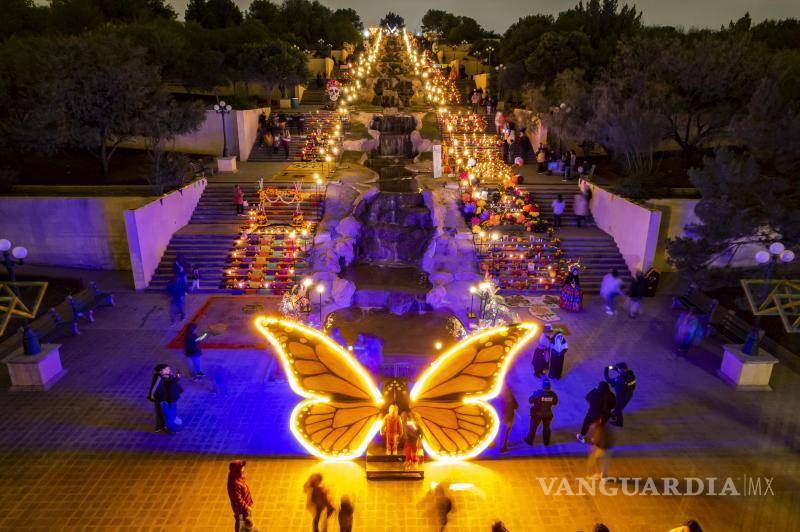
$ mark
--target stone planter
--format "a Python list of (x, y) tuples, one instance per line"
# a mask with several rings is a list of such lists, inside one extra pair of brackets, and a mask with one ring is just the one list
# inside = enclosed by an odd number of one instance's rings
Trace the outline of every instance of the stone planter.
[(235, 173), (238, 171), (237, 164), (237, 158), (234, 154), (234, 156), (225, 157), (221, 157), (217, 158), (218, 171), (222, 173)]
[(9, 391), (45, 391), (49, 389), (67, 373), (62, 367), (59, 352), (60, 344), (41, 344), (42, 351), (38, 354), (33, 356), (26, 356), (20, 347), (2, 361), (7, 365), (12, 385)]
[(738, 391), (772, 391), (769, 383), (774, 365), (778, 363), (778, 359), (760, 349), (759, 356), (751, 356), (742, 352), (740, 344), (723, 344), (724, 353), (721, 367), (717, 373), (720, 378)]

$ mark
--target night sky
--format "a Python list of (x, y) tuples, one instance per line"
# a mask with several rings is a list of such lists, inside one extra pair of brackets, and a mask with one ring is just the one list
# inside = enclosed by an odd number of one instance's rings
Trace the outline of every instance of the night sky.
[[(370, 0), (320, 0), (331, 8), (350, 7), (356, 10), (367, 24), (375, 24), (388, 11), (395, 11), (404, 17), (408, 26), (413, 29), (418, 29), (422, 15), (431, 8), (449, 11), (455, 14), (474, 17), (484, 27), (501, 33), (520, 17), (537, 13), (547, 13), (556, 14), (577, 4), (577, 0), (439, 0), (435, 2), (428, 0), (400, 0), (393, 2)], [(716, 28), (742, 16), (747, 10), (756, 22), (767, 18), (800, 18), (800, 1), (796, 0), (639, 0), (634, 2), (644, 13), (644, 22), (650, 25), (669, 25), (689, 27), (707, 27)], [(181, 18), (185, 10), (186, 0), (169, 0), (175, 7)], [(234, 0), (243, 8), (248, 7), (252, 0)]]

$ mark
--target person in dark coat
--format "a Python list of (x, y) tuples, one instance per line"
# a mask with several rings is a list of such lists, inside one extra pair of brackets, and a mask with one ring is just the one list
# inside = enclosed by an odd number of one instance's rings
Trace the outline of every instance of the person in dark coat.
[(170, 317), (170, 324), (173, 325), (179, 317), (180, 322), (185, 319), (185, 306), (186, 284), (182, 282), (181, 278), (175, 275), (166, 288), (167, 294), (169, 295), (170, 301), (169, 309)]
[(310, 476), (306, 483), (304, 488), (308, 495), (308, 504), (314, 515), (312, 524), (314, 532), (319, 532), (320, 528), (320, 522), (323, 518), (324, 513), (323, 531), (327, 529), (327, 522), (334, 510), (327, 488), (322, 484), (323, 480), (323, 475), (316, 473)]
[[(613, 366), (607, 366), (604, 371), (605, 379), (613, 389), (616, 397), (615, 407), (612, 412), (610, 419), (611, 424), (621, 427), (623, 426), (623, 410), (632, 398), (636, 385), (636, 378), (634, 373), (625, 362), (621, 362)], [(614, 372), (617, 374), (612, 376), (610, 372)]]
[(201, 364), (201, 358), (202, 352), (199, 346), (199, 342), (206, 338), (207, 333), (198, 336), (196, 323), (189, 323), (187, 327), (184, 340), (185, 354), (189, 361), (193, 376), (196, 380), (205, 376)]
[(157, 364), (154, 368), (154, 372), (152, 377), (150, 386), (148, 390), (147, 399), (154, 403), (155, 423), (155, 432), (162, 432), (166, 429), (166, 425), (161, 407), (160, 402), (156, 400), (155, 393), (157, 388), (161, 386), (161, 374), (164, 369), (168, 367), (166, 364)]
[(243, 532), (253, 530), (252, 508), (254, 503), (250, 489), (245, 479), (244, 472), (246, 461), (242, 460), (232, 460), (229, 465), (229, 471), (227, 483), (227, 490), (235, 520), (235, 532)]
[(630, 300), (629, 318), (636, 318), (639, 314), (639, 312), (641, 301), (645, 294), (647, 283), (646, 279), (641, 271), (637, 271), (634, 279), (628, 291), (628, 296)]
[(539, 424), (542, 424), (543, 432), (543, 440), (545, 445), (549, 445), (551, 434), (550, 427), (553, 417), (553, 413), (552, 408), (558, 404), (558, 397), (556, 393), (551, 390), (551, 385), (549, 379), (545, 378), (542, 384), (542, 388), (534, 393), (529, 399), (530, 406), (530, 425), (528, 434), (525, 438), (525, 442), (529, 445), (533, 445)]
[(607, 382), (601, 381), (596, 388), (587, 393), (585, 399), (589, 404), (589, 408), (585, 417), (580, 431), (575, 437), (581, 442), (586, 442), (585, 437), (591, 424), (597, 422), (604, 425), (610, 417), (612, 412), (616, 405), (616, 399)]
[(167, 432), (172, 434), (178, 431), (178, 426), (183, 423), (177, 415), (177, 403), (183, 391), (179, 383), (181, 372), (173, 373), (169, 366), (165, 366), (160, 373), (160, 381), (156, 386), (153, 392), (153, 396), (155, 400), (161, 407)]

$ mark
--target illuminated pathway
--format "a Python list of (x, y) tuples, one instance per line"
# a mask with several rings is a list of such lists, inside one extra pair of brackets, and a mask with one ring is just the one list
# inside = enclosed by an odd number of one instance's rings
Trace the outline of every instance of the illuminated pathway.
[[(67, 527), (150, 527), (173, 530), (223, 530), (232, 524), (225, 489), (226, 459), (245, 456), (256, 500), (255, 519), (261, 530), (303, 530), (309, 518), (300, 488), (312, 469), (326, 472), (337, 497), (345, 487), (355, 496), (357, 530), (432, 530), (424, 497), (433, 480), (473, 483), (474, 488), (456, 493), (452, 530), (487, 530), (491, 518), (501, 517), (512, 531), (590, 530), (595, 521), (603, 520), (614, 530), (665, 530), (693, 516), (711, 530), (736, 530), (758, 522), (763, 530), (789, 530), (796, 521), (800, 498), (796, 452), (800, 445), (797, 413), (800, 408), (800, 377), (780, 366), (775, 371), (772, 394), (733, 392), (712, 374), (719, 347), (709, 343), (687, 362), (671, 352), (672, 317), (666, 296), (645, 301), (643, 318), (634, 322), (623, 316), (608, 318), (591, 297), (586, 314), (564, 318), (572, 333), (565, 378), (553, 384), (561, 399), (554, 423), (553, 445), (548, 449), (522, 444), (528, 418), (526, 409), (518, 410), (509, 457), (495, 461), (496, 453), (488, 450), (487, 459), (460, 466), (427, 465), (426, 482), (366, 482), (361, 463), (328, 465), (309, 459), (286, 428), (290, 411), (297, 399), (284, 382), (262, 384), (263, 358), (254, 350), (210, 350), (204, 355), (209, 374), (224, 362), (230, 395), (211, 395), (208, 382), (183, 382), (186, 391), (178, 409), (186, 428), (173, 437), (152, 433), (152, 406), (144, 398), (153, 363), (161, 360), (185, 369), (184, 355), (163, 349), (177, 331), (167, 328), (167, 308), (160, 294), (124, 294), (118, 296), (118, 306), (64, 344), (61, 356), (70, 373), (48, 394), (0, 394), (0, 484), (0, 530), (55, 530)], [(584, 413), (583, 394), (599, 380), (603, 365), (625, 359), (637, 373), (638, 383), (610, 474), (630, 476), (718, 477), (771, 476), (775, 495), (763, 498), (715, 497), (544, 496), (536, 477), (583, 475), (585, 447), (573, 439)], [(508, 378), (522, 404), (534, 387), (529, 353), (517, 361)], [(200, 306), (206, 297), (189, 295), (189, 313)]]

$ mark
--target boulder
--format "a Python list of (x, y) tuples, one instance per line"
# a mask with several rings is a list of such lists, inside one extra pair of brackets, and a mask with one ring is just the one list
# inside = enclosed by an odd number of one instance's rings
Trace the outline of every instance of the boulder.
[(340, 221), (336, 228), (337, 233), (340, 235), (351, 238), (355, 238), (358, 236), (361, 226), (361, 224), (352, 216), (348, 216)]
[(355, 284), (349, 280), (336, 277), (333, 281), (333, 285), (331, 291), (331, 298), (334, 304), (338, 307), (347, 307), (351, 306), (353, 297), (356, 290)]
[(444, 300), (447, 294), (447, 290), (442, 286), (436, 286), (430, 290), (426, 296), (426, 303), (430, 306), (435, 309), (444, 306)]
[(478, 283), (482, 281), (483, 277), (473, 270), (461, 270), (454, 273), (454, 279), (457, 281), (473, 283)]
[(388, 306), (390, 312), (396, 315), (406, 315), (412, 308), (414, 306), (415, 300), (411, 294), (399, 292), (392, 292), (388, 299)]
[(345, 265), (349, 265), (352, 263), (354, 256), (354, 246), (355, 240), (354, 238), (342, 236), (335, 241), (334, 250), (338, 258), (343, 258)]
[(313, 240), (315, 245), (316, 246), (329, 242), (332, 240), (331, 234), (328, 232), (321, 232), (316, 235)]
[(434, 271), (436, 260), (437, 241), (434, 239), (432, 239), (429, 244), (427, 249), (424, 254), (421, 263), (421, 267), (426, 273), (430, 273)]
[(451, 272), (447, 271), (440, 271), (442, 270), (429, 274), (429, 281), (435, 286), (441, 286), (449, 284), (454, 281), (454, 276)]

